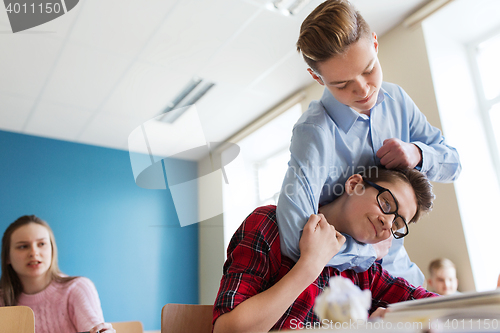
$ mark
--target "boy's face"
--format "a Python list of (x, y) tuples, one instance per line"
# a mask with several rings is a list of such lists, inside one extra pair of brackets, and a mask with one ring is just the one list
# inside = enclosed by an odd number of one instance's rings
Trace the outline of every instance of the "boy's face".
[(316, 73), (309, 69), (308, 70), (314, 79), (329, 90), (336, 100), (350, 107), (356, 111), (362, 113), (368, 113), (371, 108), (375, 105), (382, 82), (383, 74), (377, 55), (378, 49), (378, 43), (376, 34), (372, 33), (374, 38), (362, 38), (348, 48), (343, 54), (333, 57), (328, 60), (318, 64), (319, 73)]
[[(338, 211), (340, 216), (332, 216), (332, 221), (336, 221), (334, 225), (337, 230), (348, 234), (358, 241), (367, 244), (374, 244), (393, 236), (391, 232), (392, 223), (395, 217), (395, 214), (384, 214), (378, 204), (377, 198), (378, 190), (370, 186), (363, 185), (363, 181), (361, 175), (353, 175), (346, 183), (344, 198), (341, 202), (340, 210)], [(415, 194), (411, 185), (397, 179), (394, 183), (384, 182), (377, 182), (377, 184), (391, 191), (397, 201), (398, 207), (398, 214), (402, 216), (406, 221), (410, 221), (416, 213), (417, 207), (417, 202)], [(328, 221), (329, 217), (325, 215)]]
[(458, 280), (456, 276), (456, 269), (452, 267), (443, 267), (434, 271), (431, 277), (428, 281), (428, 285), (437, 293), (441, 295), (449, 295), (455, 293), (457, 290), (458, 284)]

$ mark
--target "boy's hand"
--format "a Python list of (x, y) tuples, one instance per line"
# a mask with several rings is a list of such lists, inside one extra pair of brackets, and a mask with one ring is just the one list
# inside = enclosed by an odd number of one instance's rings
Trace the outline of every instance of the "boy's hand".
[(379, 260), (381, 259), (388, 254), (389, 250), (392, 245), (393, 236), (391, 236), (384, 240), (377, 243), (371, 244), (375, 250), (377, 255), (377, 259), (375, 260)]
[(376, 156), (380, 159), (381, 164), (385, 166), (387, 169), (400, 168), (410, 168), (412, 169), (419, 164), (422, 158), (421, 151), (415, 144), (403, 142), (400, 139), (394, 138), (384, 140), (383, 145), (377, 152)]
[(387, 308), (379, 307), (369, 316), (370, 319), (377, 318), (384, 318), (386, 313), (389, 312)]
[(301, 252), (301, 256), (299, 260), (302, 259), (307, 263), (314, 265), (314, 268), (320, 272), (332, 257), (337, 254), (342, 246), (345, 242), (345, 237), (337, 231), (333, 226), (328, 223), (323, 214), (314, 215), (313, 213), (310, 217), (303, 230), (303, 233), (299, 243), (299, 247)]

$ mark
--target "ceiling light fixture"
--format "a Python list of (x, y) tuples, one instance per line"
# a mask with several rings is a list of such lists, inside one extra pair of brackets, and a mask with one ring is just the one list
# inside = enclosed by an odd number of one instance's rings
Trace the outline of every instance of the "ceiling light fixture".
[(169, 123), (174, 123), (183, 113), (189, 109), (187, 106), (193, 105), (205, 95), (215, 84), (212, 82), (206, 81), (201, 78), (194, 76), (188, 83), (184, 88), (167, 106), (161, 113), (165, 116), (158, 118), (158, 121)]
[(269, 2), (265, 7), (273, 11), (277, 11), (286, 16), (295, 15), (301, 11), (311, 0), (276, 0)]

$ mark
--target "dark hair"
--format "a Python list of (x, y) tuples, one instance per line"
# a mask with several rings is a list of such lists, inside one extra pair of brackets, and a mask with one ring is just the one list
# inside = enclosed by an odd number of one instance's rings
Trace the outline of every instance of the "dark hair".
[(327, 60), (334, 56), (344, 53), (349, 46), (357, 41), (362, 37), (371, 37), (371, 30), (369, 26), (358, 11), (346, 0), (327, 0), (314, 9), (303, 22), (300, 29), (300, 34), (296, 44), (298, 52), (302, 52), (303, 57), (306, 62), (312, 69), (318, 73), (317, 63)]
[(22, 293), (23, 289), (21, 281), (9, 262), (10, 255), (11, 237), (15, 230), (25, 225), (32, 223), (38, 224), (44, 226), (48, 231), (52, 250), (51, 263), (48, 272), (51, 276), (51, 280), (55, 280), (59, 282), (67, 282), (72, 280), (77, 277), (71, 277), (63, 276), (62, 272), (59, 270), (57, 256), (57, 248), (53, 232), (50, 227), (46, 222), (34, 215), (26, 215), (19, 218), (8, 226), (2, 238), (1, 262), (2, 274), (0, 280), (1, 295), (5, 306), (12, 306), (17, 305), (18, 297)]
[(380, 182), (386, 182), (393, 183), (396, 181), (402, 181), (408, 184), (413, 188), (417, 201), (417, 210), (413, 218), (408, 222), (417, 222), (421, 216), (422, 213), (426, 213), (432, 211), (433, 201), (435, 197), (432, 191), (432, 185), (424, 174), (414, 169), (393, 169), (389, 170), (382, 167), (372, 167), (365, 171), (363, 175), (367, 180), (375, 183)]

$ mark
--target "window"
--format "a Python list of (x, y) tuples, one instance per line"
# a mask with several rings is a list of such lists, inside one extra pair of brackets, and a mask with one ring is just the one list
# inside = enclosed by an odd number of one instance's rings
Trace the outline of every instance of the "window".
[(491, 34), (477, 43), (473, 44), (471, 52), (472, 67), (474, 71), (475, 83), (480, 106), (484, 114), (485, 122), (485, 127), (489, 130), (493, 140), (489, 143), (492, 145), (492, 153), (495, 154), (497, 159), (500, 159), (500, 79), (500, 68), (498, 65), (498, 56), (500, 53), (500, 31), (497, 30), (492, 36)]
[(261, 161), (257, 162), (254, 164), (257, 176), (256, 178), (257, 184), (256, 198), (259, 206), (272, 204), (276, 205), (282, 184), (287, 168), (290, 157), (288, 146), (285, 146), (275, 153)]
[(302, 113), (300, 103), (298, 103), (236, 143), (240, 148), (240, 154), (226, 169), (230, 182), (229, 186), (223, 187), (224, 227), (224, 242), (226, 248), (233, 234), (247, 216), (256, 208), (263, 205), (276, 204), (278, 196), (287, 168), (290, 155), (289, 150), (293, 127)]
[[(427, 262), (438, 256), (451, 258), (456, 264), (462, 290), (470, 290), (474, 288), (478, 291), (490, 290), (496, 287), (500, 264), (497, 258), (500, 251), (498, 213), (498, 202), (500, 202), (500, 168), (498, 146), (496, 138), (500, 132), (500, 128), (495, 124), (498, 114), (498, 84), (490, 79), (499, 76), (496, 62), (491, 65), (492, 54), (498, 54), (493, 45), (497, 44), (499, 34), (498, 15), (500, 8), (500, 0), (486, 0), (481, 2), (481, 6), (472, 6), (466, 1), (454, 1), (425, 20), (422, 25), (436, 99), (442, 128), (448, 143), (459, 151), (463, 172), (450, 190), (450, 185), (440, 184), (435, 187), (437, 198), (434, 211), (428, 217), (435, 220), (434, 232), (448, 235), (444, 242), (432, 237), (428, 242), (433, 245), (428, 251)], [(439, 215), (440, 209), (443, 215)]]

